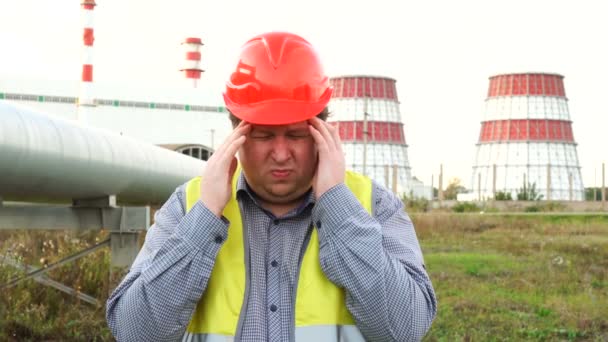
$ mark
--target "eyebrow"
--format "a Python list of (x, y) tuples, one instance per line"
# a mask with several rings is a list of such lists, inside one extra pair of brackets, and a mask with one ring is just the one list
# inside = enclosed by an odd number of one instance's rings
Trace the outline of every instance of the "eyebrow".
[[(252, 133), (267, 134), (276, 134), (276, 132), (271, 129), (263, 127), (256, 127), (254, 126), (250, 132), (250, 134)], [(297, 127), (293, 128), (289, 128), (285, 130), (285, 134), (296, 133), (308, 133), (309, 131), (308, 127)]]

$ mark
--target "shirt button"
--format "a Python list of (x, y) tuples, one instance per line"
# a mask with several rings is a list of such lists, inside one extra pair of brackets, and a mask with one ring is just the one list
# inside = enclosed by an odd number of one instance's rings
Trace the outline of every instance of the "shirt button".
[(279, 225), (280, 221), (279, 219), (274, 219), (273, 222), (274, 225)]
[(215, 242), (219, 244), (223, 242), (223, 240), (222, 236), (218, 235), (215, 238)]
[(273, 312), (276, 312), (278, 308), (277, 307), (277, 306), (273, 304), (270, 306), (270, 310)]
[(321, 227), (321, 221), (317, 221), (316, 223), (316, 227), (320, 229)]
[(277, 267), (278, 266), (278, 262), (275, 260), (274, 259), (271, 263), (272, 268), (273, 267)]

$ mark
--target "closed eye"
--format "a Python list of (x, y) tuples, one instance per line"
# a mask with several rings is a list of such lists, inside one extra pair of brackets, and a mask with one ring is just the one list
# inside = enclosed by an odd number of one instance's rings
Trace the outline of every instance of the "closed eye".
[(255, 133), (251, 133), (250, 136), (252, 139), (259, 140), (267, 140), (273, 137), (273, 135), (269, 133), (257, 132), (253, 132)]

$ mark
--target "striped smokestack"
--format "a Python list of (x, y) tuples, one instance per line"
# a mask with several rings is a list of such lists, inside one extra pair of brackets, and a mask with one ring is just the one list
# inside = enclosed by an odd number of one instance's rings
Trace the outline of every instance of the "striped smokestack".
[(180, 71), (183, 71), (186, 78), (193, 80), (193, 85), (196, 89), (197, 83), (201, 76), (201, 73), (205, 71), (202, 69), (200, 64), (201, 58), (201, 54), (200, 50), (203, 45), (201, 38), (190, 37), (186, 38), (182, 45), (185, 51), (185, 59), (184, 64)]
[(93, 85), (93, 47), (94, 39), (93, 16), (93, 11), (96, 4), (94, 0), (83, 0), (81, 4), (83, 20), (83, 58), (82, 73), (79, 98), (78, 100), (79, 110), (79, 120), (82, 121), (84, 112), (86, 107), (91, 107), (95, 106), (95, 102), (92, 90)]

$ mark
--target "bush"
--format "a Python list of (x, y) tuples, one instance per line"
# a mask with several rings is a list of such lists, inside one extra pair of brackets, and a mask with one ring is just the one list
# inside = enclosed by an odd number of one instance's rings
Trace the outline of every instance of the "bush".
[[(585, 188), (585, 200), (588, 201), (601, 201), (602, 197), (602, 188), (600, 187), (592, 187), (588, 188)], [(608, 195), (608, 190), (607, 193)]]
[(523, 187), (518, 190), (517, 193), (517, 199), (519, 200), (530, 201), (537, 201), (542, 199), (543, 197), (536, 188), (536, 184), (534, 183), (528, 183), (527, 185), (524, 183)]
[(504, 191), (497, 191), (495, 195), (495, 200), (499, 201), (503, 201), (512, 200), (512, 197), (511, 192)]
[(486, 207), (482, 208), (483, 212), (486, 213), (496, 213), (500, 212), (500, 209), (496, 207), (492, 206), (484, 206)]
[(563, 204), (558, 202), (548, 202), (544, 203), (539, 203), (525, 208), (524, 211), (527, 212), (559, 212), (564, 211), (568, 208)]
[(452, 208), (453, 211), (458, 213), (471, 212), (479, 212), (480, 208), (474, 203), (470, 202), (460, 202), (455, 205)]
[(427, 212), (429, 209), (429, 201), (425, 198), (420, 197), (420, 198), (415, 197), (411, 196), (409, 197), (405, 195), (401, 198), (404, 204), (406, 212)]
[(524, 212), (537, 212), (541, 211), (541, 207), (538, 205), (531, 205), (533, 206), (529, 206), (524, 209)]

